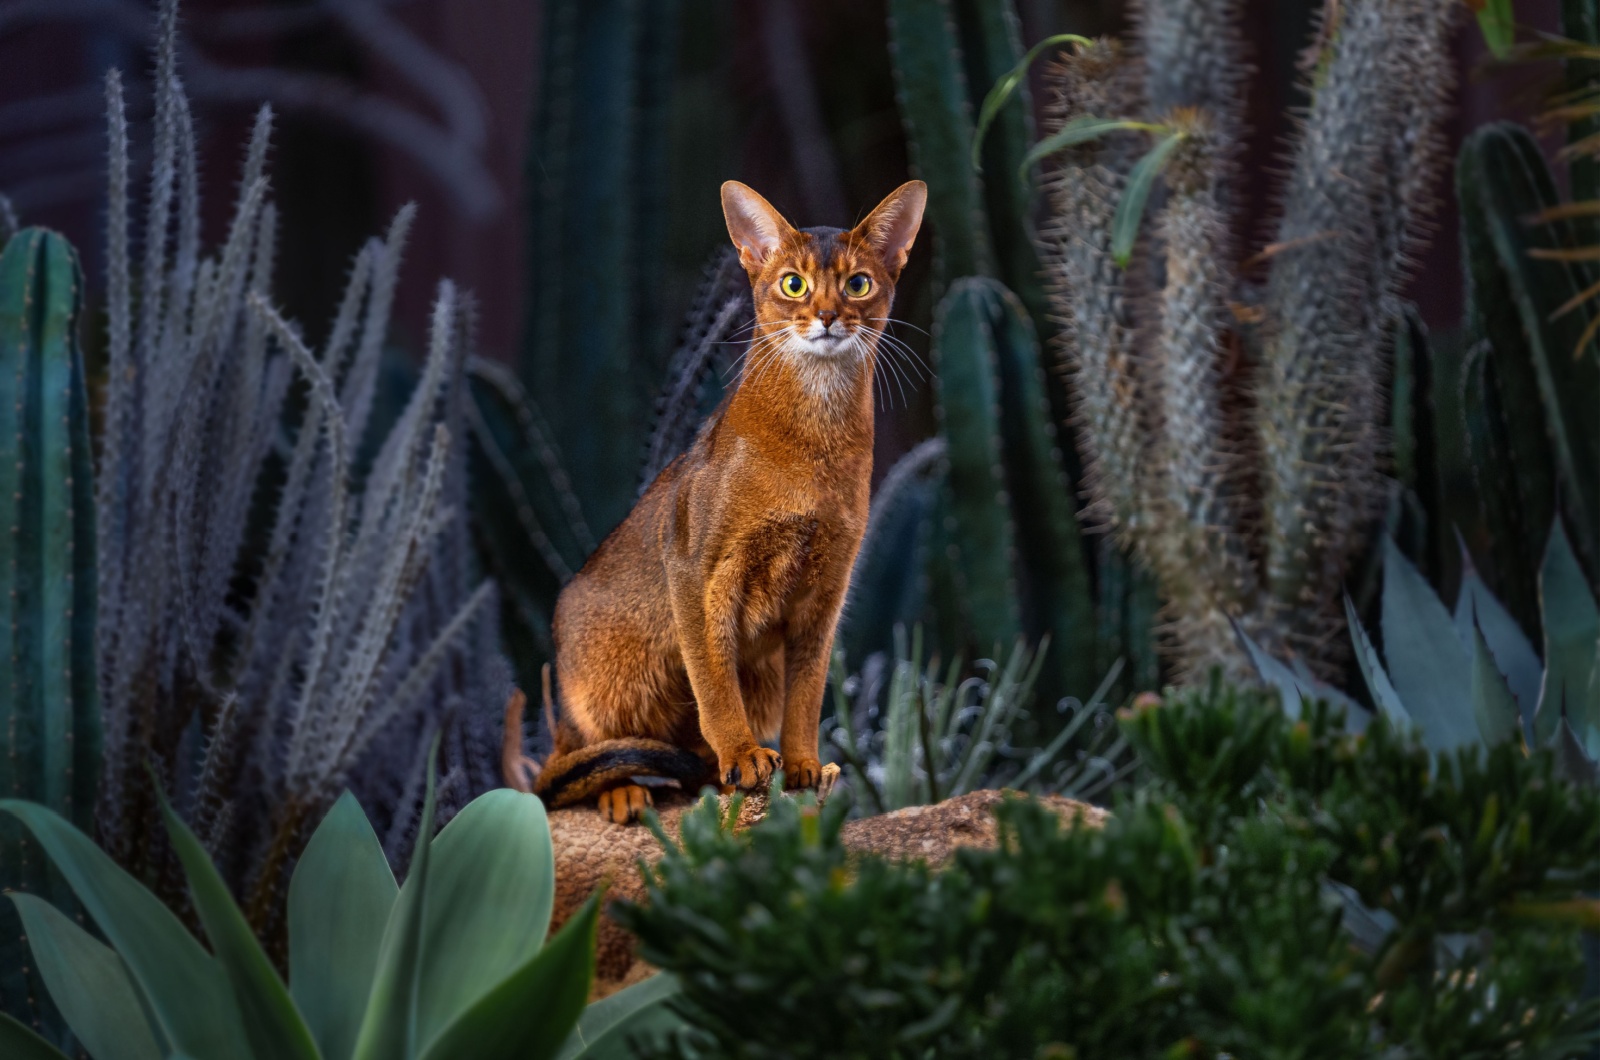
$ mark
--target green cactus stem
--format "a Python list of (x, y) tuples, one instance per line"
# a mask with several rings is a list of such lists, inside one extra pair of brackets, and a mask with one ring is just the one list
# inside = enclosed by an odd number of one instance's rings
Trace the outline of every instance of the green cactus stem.
[[(99, 750), (99, 708), (93, 635), (96, 615), (95, 530), (89, 429), (83, 364), (77, 336), (84, 287), (76, 253), (60, 234), (34, 228), (16, 233), (0, 256), (0, 580), (0, 631), (8, 646), (0, 689), (0, 795), (42, 802), (86, 829), (91, 827)], [(0, 910), (0, 1008), (31, 1025), (45, 1018), (40, 990), (13, 910), (8, 902)], [(70, 894), (49, 871), (41, 852), (15, 822), (0, 823), (0, 887), (30, 891), (70, 905)]]

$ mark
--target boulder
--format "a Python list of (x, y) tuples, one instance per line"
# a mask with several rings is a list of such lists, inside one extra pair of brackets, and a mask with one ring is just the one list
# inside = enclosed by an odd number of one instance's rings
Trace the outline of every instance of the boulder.
[[(640, 900), (644, 892), (639, 863), (655, 863), (663, 852), (652, 831), (640, 825), (617, 825), (602, 818), (591, 805), (551, 811), (549, 818), (556, 863), (556, 894), (551, 930), (558, 928), (601, 885), (608, 882), (610, 899)], [(968, 793), (931, 806), (918, 806), (847, 822), (840, 836), (848, 850), (902, 860), (919, 860), (938, 867), (962, 847), (993, 848), (999, 831), (992, 811), (1009, 794), (995, 789)], [(599, 998), (650, 975), (655, 971), (636, 956), (634, 939), (607, 915), (601, 918), (598, 934), (596, 978), (592, 997)], [(698, 801), (694, 796), (665, 789), (657, 794), (656, 806), (664, 832), (676, 841), (683, 814)], [(1065, 819), (1080, 818), (1097, 825), (1105, 819), (1105, 810), (1056, 795), (1042, 798)], [(747, 796), (740, 811), (740, 828), (758, 821), (765, 812), (765, 796)]]

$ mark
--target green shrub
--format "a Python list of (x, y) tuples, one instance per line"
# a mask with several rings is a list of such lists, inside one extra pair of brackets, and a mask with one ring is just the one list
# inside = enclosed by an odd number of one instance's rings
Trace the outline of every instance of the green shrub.
[(1122, 726), (1152, 775), (1149, 785), (1119, 801), (1108, 824), (1064, 826), (1041, 805), (1019, 798), (1001, 808), (1002, 844), (996, 851), (963, 850), (946, 870), (848, 856), (838, 839), (845, 808), (777, 800), (767, 822), (736, 836), (709, 802), (685, 818), (681, 841), (650, 874), (646, 904), (622, 906), (618, 915), (641, 939), (643, 958), (680, 976), (683, 994), (675, 1004), (692, 1026), (655, 1047), (694, 1057), (1568, 1057), (1600, 1033), (1600, 1010), (1578, 1002), (1582, 971), (1577, 924), (1595, 925), (1597, 905), (1580, 894), (1600, 881), (1600, 795), (1561, 780), (1548, 753), (1528, 755), (1513, 741), (1436, 757), (1379, 717), (1359, 736), (1344, 731), (1342, 716), (1319, 704), (1294, 723), (1260, 694), (1235, 692), (1217, 683), (1124, 715)]

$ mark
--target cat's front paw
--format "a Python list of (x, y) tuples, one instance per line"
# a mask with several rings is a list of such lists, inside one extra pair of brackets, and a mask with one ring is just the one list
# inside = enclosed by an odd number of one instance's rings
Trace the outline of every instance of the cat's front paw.
[(718, 762), (723, 785), (745, 789), (761, 789), (769, 785), (774, 772), (784, 767), (783, 759), (777, 752), (758, 746), (752, 746)]
[(803, 789), (816, 789), (820, 781), (823, 766), (817, 759), (792, 756), (785, 760), (785, 788), (790, 790)]

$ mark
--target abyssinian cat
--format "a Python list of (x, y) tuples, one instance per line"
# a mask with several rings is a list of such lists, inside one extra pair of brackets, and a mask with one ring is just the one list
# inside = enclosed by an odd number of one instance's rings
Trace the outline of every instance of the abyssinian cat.
[(751, 188), (730, 180), (720, 191), (728, 230), (752, 285), (757, 321), (739, 384), (705, 423), (691, 447), (665, 469), (559, 596), (554, 619), (559, 723), (552, 716), (554, 751), (531, 786), (553, 808), (597, 796), (601, 814), (617, 823), (633, 821), (652, 800), (638, 776), (669, 776), (687, 785), (713, 779), (726, 787), (761, 788), (781, 768), (788, 788), (815, 787), (819, 778), (818, 725), (832, 640), (867, 519), (874, 429), (872, 384), (879, 337), (890, 315), (895, 286), (922, 221), (927, 187), (918, 180), (902, 185), (852, 229), (795, 228)]

